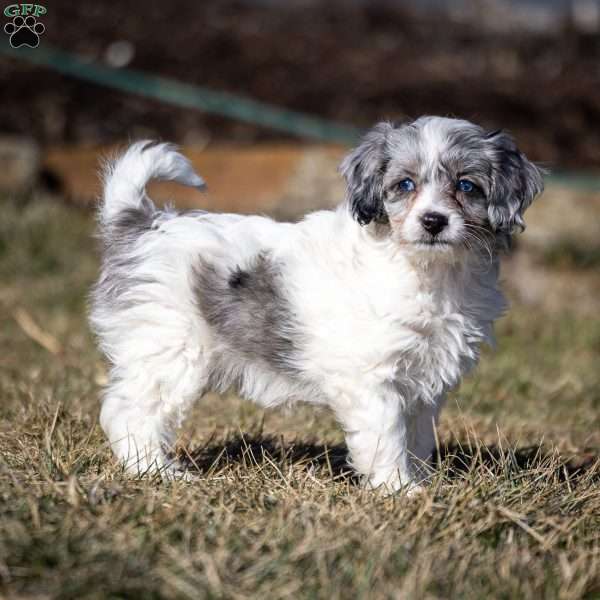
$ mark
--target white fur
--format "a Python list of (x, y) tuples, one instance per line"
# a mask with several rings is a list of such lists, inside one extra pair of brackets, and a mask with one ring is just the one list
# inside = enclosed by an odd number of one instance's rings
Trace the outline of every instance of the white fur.
[(150, 179), (172, 180), (191, 187), (203, 188), (205, 184), (202, 178), (195, 173), (190, 163), (185, 157), (174, 150), (174, 146), (168, 144), (156, 145), (141, 142), (134, 145), (113, 164), (108, 163), (106, 171), (104, 195), (105, 199), (111, 199), (102, 204), (100, 214), (101, 221), (106, 224), (123, 209), (138, 205), (144, 196), (146, 184)]
[[(467, 252), (430, 249), (415, 253), (397, 244), (393, 237), (376, 235), (376, 225), (360, 226), (352, 217), (345, 203), (336, 210), (312, 213), (296, 224), (281, 224), (264, 217), (215, 214), (157, 212), (153, 229), (133, 240), (127, 252), (132, 275), (139, 277), (139, 284), (125, 290), (119, 307), (96, 300), (91, 319), (112, 369), (101, 412), (101, 424), (117, 456), (135, 473), (157, 468), (168, 472), (176, 467), (167, 461), (163, 447), (172, 444), (174, 433), (192, 403), (207, 390), (211, 357), (221, 345), (199, 311), (192, 282), (197, 257), (230, 270), (266, 249), (282, 268), (282, 277), (293, 308), (306, 333), (301, 367), (309, 387), (259, 364), (245, 365), (241, 394), (268, 408), (299, 399), (331, 407), (344, 429), (353, 466), (374, 487), (385, 485), (389, 490), (416, 486), (427, 477), (426, 463), (434, 447), (434, 428), (447, 391), (477, 362), (479, 343), (492, 340), (492, 323), (504, 309), (504, 299), (497, 287), (498, 262), (483, 264), (480, 257)], [(138, 143), (110, 168), (100, 218), (106, 227), (122, 209), (141, 205), (146, 181), (154, 177), (173, 179), (194, 187), (203, 184), (183, 157), (166, 144), (146, 150)], [(435, 203), (432, 190), (422, 205)]]

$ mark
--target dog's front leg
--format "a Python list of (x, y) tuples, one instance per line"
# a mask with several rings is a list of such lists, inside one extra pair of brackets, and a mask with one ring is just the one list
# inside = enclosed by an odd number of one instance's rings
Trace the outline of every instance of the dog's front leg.
[(411, 436), (408, 430), (410, 422), (406, 417), (400, 399), (393, 395), (375, 394), (366, 394), (359, 397), (353, 393), (351, 400), (340, 410), (335, 410), (346, 433), (346, 442), (349, 450), (351, 466), (374, 488), (385, 488), (384, 491), (393, 492), (403, 488), (411, 490), (415, 485), (408, 445)]
[(433, 468), (431, 462), (436, 445), (435, 440), (435, 429), (437, 424), (439, 413), (445, 398), (439, 397), (433, 404), (418, 402), (411, 412), (411, 418), (409, 428), (409, 434), (408, 451), (412, 466), (412, 470), (416, 482), (423, 485), (429, 481), (433, 472)]

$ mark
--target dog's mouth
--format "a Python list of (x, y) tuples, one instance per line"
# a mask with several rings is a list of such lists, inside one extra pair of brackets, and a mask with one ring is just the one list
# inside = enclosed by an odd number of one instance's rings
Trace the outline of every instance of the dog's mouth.
[(454, 244), (447, 240), (432, 238), (422, 239), (413, 242), (413, 245), (424, 248), (446, 248), (454, 246)]

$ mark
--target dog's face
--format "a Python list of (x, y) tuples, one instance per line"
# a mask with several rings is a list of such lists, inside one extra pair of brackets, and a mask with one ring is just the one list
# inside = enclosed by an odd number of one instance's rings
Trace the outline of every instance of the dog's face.
[(501, 241), (506, 241), (515, 230), (524, 228), (523, 213), (543, 188), (542, 173), (518, 149), (510, 136), (500, 131), (488, 132), (468, 121), (435, 117), (422, 117), (412, 123), (398, 126), (388, 123), (380, 123), (367, 133), (360, 145), (346, 157), (340, 168), (348, 184), (347, 198), (354, 217), (363, 225), (373, 222), (388, 224), (393, 238), (397, 243), (423, 252), (480, 249), (491, 250)]

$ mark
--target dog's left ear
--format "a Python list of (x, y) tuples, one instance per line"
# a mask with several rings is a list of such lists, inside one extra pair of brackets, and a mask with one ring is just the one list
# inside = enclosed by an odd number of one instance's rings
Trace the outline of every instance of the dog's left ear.
[(363, 138), (360, 144), (344, 158), (339, 169), (347, 181), (347, 199), (353, 216), (362, 225), (368, 225), (371, 221), (380, 222), (387, 222), (387, 215), (385, 211), (383, 199), (383, 178), (387, 164), (389, 160), (387, 150), (387, 138), (390, 132), (394, 130), (394, 125), (387, 122), (381, 122), (373, 127)]
[(523, 214), (533, 201), (544, 189), (543, 176), (543, 171), (528, 159), (517, 147), (512, 137), (503, 131), (489, 132), (485, 137), (486, 141), (490, 144), (489, 151), (492, 158), (494, 172), (488, 208), (488, 216), (490, 223), (496, 232), (510, 235), (516, 231), (523, 231), (525, 227)]

